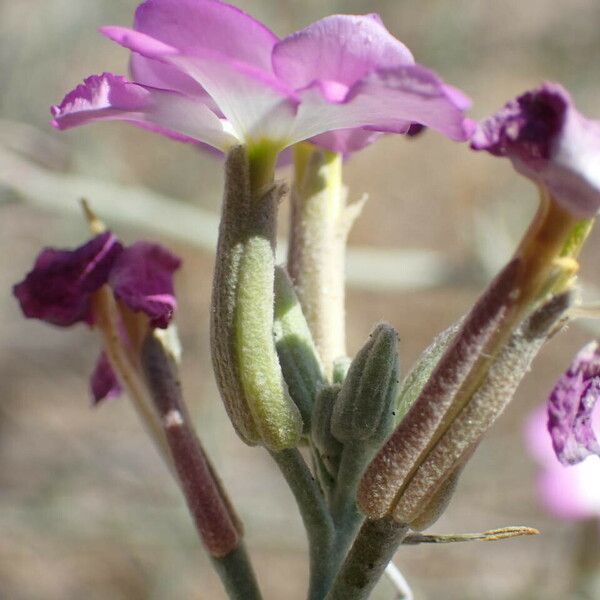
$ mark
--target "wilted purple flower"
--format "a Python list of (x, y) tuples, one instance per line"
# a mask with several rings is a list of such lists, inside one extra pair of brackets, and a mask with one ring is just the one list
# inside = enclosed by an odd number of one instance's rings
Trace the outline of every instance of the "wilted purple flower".
[(587, 119), (576, 110), (569, 94), (563, 87), (555, 83), (546, 83), (537, 89), (527, 92), (506, 104), (496, 115), (480, 123), (472, 138), (471, 146), (476, 150), (485, 150), (497, 156), (509, 157), (519, 172), (547, 188), (554, 198), (563, 208), (579, 218), (589, 218), (594, 216), (600, 208), (600, 122)]
[[(129, 247), (124, 247), (110, 231), (98, 235), (88, 242), (73, 250), (46, 249), (41, 252), (34, 265), (23, 281), (14, 286), (13, 291), (26, 317), (39, 319), (55, 325), (65, 327), (82, 321), (93, 326), (95, 321), (92, 306), (93, 295), (104, 285), (110, 285), (116, 299), (123, 303), (130, 311), (143, 313), (147, 316), (149, 326), (166, 328), (171, 320), (176, 306), (173, 284), (173, 275), (180, 265), (180, 260), (160, 245), (146, 242), (138, 242)], [(120, 388), (108, 361), (103, 353), (98, 362), (91, 381), (92, 392), (96, 401), (117, 394)]]
[[(525, 439), (528, 451), (540, 466), (536, 478), (536, 487), (540, 501), (549, 512), (559, 518), (569, 520), (596, 518), (600, 516), (600, 461), (595, 458), (590, 458), (572, 466), (566, 466), (557, 459), (547, 427), (548, 420), (546, 406), (540, 406), (531, 415), (527, 422), (525, 430)], [(592, 415), (593, 429), (600, 433), (600, 410), (594, 410)]]
[(105, 399), (109, 399), (120, 395), (122, 388), (106, 355), (103, 351), (97, 361), (94, 369), (90, 378), (90, 388), (95, 405)]
[(329, 149), (342, 152), (357, 150), (374, 140), (378, 133), (405, 133), (414, 121), (437, 130), (452, 139), (463, 141), (468, 138), (471, 123), (463, 117), (470, 102), (461, 92), (445, 84), (435, 73), (415, 63), (410, 50), (388, 32), (377, 15), (336, 15), (325, 18), (281, 40), (259, 22), (233, 6), (216, 0), (146, 0), (137, 9), (133, 29), (113, 26), (100, 30), (108, 37), (132, 51), (131, 66), (132, 82), (110, 73), (90, 77), (52, 108), (55, 126), (65, 129), (98, 120), (123, 120), (180, 140), (204, 142), (224, 152), (238, 144), (254, 145), (269, 144), (276, 152), (299, 141), (310, 139)]
[(577, 354), (569, 368), (561, 377), (550, 394), (547, 405), (548, 411), (548, 427), (556, 455), (560, 462), (566, 465), (577, 464), (591, 454), (600, 454), (600, 447), (592, 423), (592, 415), (600, 393), (600, 350), (597, 342), (591, 342)]

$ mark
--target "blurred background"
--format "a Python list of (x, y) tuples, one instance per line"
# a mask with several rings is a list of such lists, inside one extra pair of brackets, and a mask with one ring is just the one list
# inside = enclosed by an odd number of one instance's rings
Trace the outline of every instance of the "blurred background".
[[(123, 124), (102, 124), (60, 134), (50, 128), (48, 108), (90, 73), (126, 71), (127, 53), (95, 32), (103, 24), (131, 24), (135, 0), (0, 0), (0, 322), (0, 598), (14, 600), (218, 600), (225, 598), (176, 491), (124, 397), (91, 410), (87, 380), (98, 352), (98, 338), (82, 326), (65, 331), (23, 319), (10, 290), (29, 268), (41, 247), (79, 245), (88, 235), (76, 201), (84, 195), (125, 242), (151, 236), (172, 247), (186, 261), (176, 283), (181, 304), (177, 318), (184, 348), (183, 385), (202, 436), (246, 525), (248, 542), (267, 598), (303, 599), (307, 567), (305, 538), (292, 498), (264, 451), (245, 447), (233, 433), (217, 394), (209, 362), (208, 307), (222, 175), (218, 160), (189, 146), (175, 143)], [(508, 163), (453, 144), (430, 131), (415, 139), (386, 138), (348, 160), (344, 176), (354, 198), (367, 191), (371, 197), (352, 233), (348, 299), (349, 349), (355, 353), (375, 322), (385, 318), (399, 330), (405, 373), (433, 335), (463, 315), (514, 245), (536, 206), (535, 188), (514, 174)], [(596, 0), (411, 0), (240, 0), (236, 2), (282, 36), (328, 14), (379, 12), (389, 30), (411, 48), (416, 58), (474, 98), (473, 118), (485, 117), (515, 95), (547, 78), (562, 81), (573, 93), (582, 112), (600, 118), (600, 3)], [(507, 525), (527, 525), (542, 529), (542, 536), (485, 544), (401, 548), (396, 558), (419, 599), (573, 599), (581, 530), (593, 525), (562, 523), (543, 512), (534, 492), (535, 467), (522, 444), (524, 419), (543, 399), (576, 350), (593, 335), (590, 323), (581, 323), (555, 339), (544, 349), (509, 409), (471, 460), (448, 511), (433, 529), (436, 533), (479, 531)], [(600, 234), (594, 232), (583, 254), (582, 280), (593, 299), (600, 276), (595, 258), (600, 248)], [(392, 598), (391, 586), (382, 584), (377, 598)]]

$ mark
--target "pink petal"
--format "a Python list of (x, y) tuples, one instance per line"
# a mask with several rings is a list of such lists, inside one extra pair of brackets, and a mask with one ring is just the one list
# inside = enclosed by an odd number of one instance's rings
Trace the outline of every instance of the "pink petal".
[(189, 74), (207, 90), (231, 125), (237, 137), (245, 141), (266, 139), (286, 145), (294, 122), (298, 101), (293, 91), (267, 72), (258, 70), (243, 64), (223, 60), (220, 56), (208, 54), (204, 57), (169, 57), (170, 61)]
[(287, 37), (277, 44), (273, 51), (273, 67), (276, 74), (295, 89), (306, 88), (316, 81), (340, 83), (347, 89), (376, 69), (393, 68), (415, 62), (408, 48), (389, 33), (377, 15), (362, 16), (348, 15), (335, 15), (324, 18)]
[(122, 389), (120, 384), (105, 353), (102, 352), (97, 362), (93, 372), (90, 378), (90, 386), (94, 405), (98, 404), (103, 400), (112, 398), (120, 395)]
[(568, 92), (559, 84), (547, 82), (538, 88), (527, 92), (509, 102), (495, 115), (481, 122), (472, 139), (472, 149), (485, 150), (494, 155), (508, 157), (521, 174), (547, 187), (557, 202), (578, 218), (592, 218), (600, 208), (600, 122), (587, 119), (577, 111)]
[(261, 23), (236, 7), (216, 0), (146, 0), (136, 10), (134, 26), (136, 30), (177, 49), (180, 54), (189, 55), (203, 55), (207, 51), (219, 53), (227, 58), (247, 63), (261, 69), (271, 72), (271, 51), (279, 38)]
[(351, 129), (341, 129), (320, 134), (310, 139), (311, 142), (320, 147), (337, 153), (348, 154), (360, 150), (372, 143), (382, 135), (382, 133), (359, 128), (353, 128)]
[(200, 99), (204, 103), (215, 112), (214, 102), (202, 87), (193, 79), (175, 67), (153, 59), (149, 59), (137, 53), (132, 53), (130, 59), (130, 68), (131, 78), (133, 82), (146, 86), (168, 90), (178, 91), (185, 95)]
[(458, 96), (455, 89), (445, 85), (433, 72), (418, 65), (410, 65), (392, 69), (380, 70), (372, 74), (352, 87), (344, 101), (340, 103), (329, 103), (315, 85), (301, 93), (301, 101), (291, 142), (299, 141), (327, 131), (357, 127), (367, 127), (372, 130), (387, 132), (391, 131), (406, 132), (413, 122), (421, 124), (436, 130), (456, 141), (465, 141), (471, 133), (470, 122), (464, 117), (465, 99), (463, 95)]
[[(551, 514), (563, 519), (576, 520), (600, 515), (600, 461), (595, 457), (591, 457), (578, 464), (571, 466), (565, 466), (560, 463), (555, 454), (551, 438), (547, 426), (548, 418), (546, 406), (542, 405), (531, 414), (527, 422), (525, 432), (526, 445), (529, 452), (540, 466), (540, 471), (536, 479), (536, 485), (540, 501)], [(598, 422), (600, 411), (594, 410), (594, 420)]]
[(61, 130), (97, 121), (122, 120), (182, 141), (200, 141), (224, 150), (237, 143), (235, 138), (224, 131), (222, 121), (203, 104), (179, 93), (145, 87), (129, 82), (123, 77), (105, 73), (103, 75), (88, 77), (85, 81), (66, 96), (59, 106), (52, 106), (53, 125)]
[(288, 137), (297, 104), (297, 100), (292, 89), (278, 79), (269, 71), (255, 67), (246, 61), (238, 61), (227, 55), (208, 49), (201, 52), (197, 47), (193, 55), (180, 55), (173, 48), (136, 31), (120, 27), (102, 28), (103, 33), (121, 45), (150, 59), (159, 59), (177, 68), (181, 72), (193, 78), (202, 88), (208, 92), (221, 112), (230, 123), (237, 137), (247, 142), (255, 133), (258, 138), (268, 138), (274, 141), (280, 141)]
[(552, 391), (547, 402), (548, 416), (548, 429), (557, 458), (565, 465), (573, 465), (580, 462), (592, 454), (600, 455), (600, 444), (597, 439), (593, 416), (598, 412), (600, 393), (600, 351), (597, 342), (593, 341), (585, 346), (576, 356), (568, 369), (559, 379)]

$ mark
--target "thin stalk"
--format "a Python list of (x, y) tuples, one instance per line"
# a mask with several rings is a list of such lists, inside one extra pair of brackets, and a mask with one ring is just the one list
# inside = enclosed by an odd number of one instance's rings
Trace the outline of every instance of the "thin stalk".
[(332, 568), (332, 550), (334, 535), (334, 526), (324, 497), (315, 479), (306, 464), (298, 449), (294, 448), (271, 454), (283, 475), (295, 498), (307, 533), (309, 549), (310, 565), (310, 580), (308, 596), (309, 600), (323, 600), (333, 577)]
[(244, 544), (240, 543), (237, 548), (225, 556), (219, 558), (211, 556), (213, 565), (219, 576), (226, 590), (228, 597), (232, 600), (262, 600), (262, 596), (260, 591)]
[(326, 374), (331, 379), (334, 360), (346, 355), (345, 334), (345, 260), (347, 236), (352, 223), (360, 209), (360, 204), (348, 206), (346, 202), (347, 192), (342, 183), (342, 158), (340, 154), (318, 149), (311, 144), (303, 143), (295, 146), (294, 163), (295, 171), (291, 199), (291, 214), (288, 271), (294, 283), (306, 318), (325, 368)]
[(336, 568), (342, 562), (358, 531), (364, 520), (364, 515), (358, 510), (356, 498), (358, 485), (365, 468), (374, 452), (369, 452), (363, 443), (355, 442), (344, 447), (336, 480), (336, 485), (331, 504), (331, 510), (336, 528), (336, 536), (334, 558)]
[(408, 527), (395, 521), (390, 517), (386, 517), (376, 520), (367, 520), (362, 526), (354, 543), (325, 600), (366, 600), (389, 564), (397, 548), (407, 534)]
[(105, 351), (111, 365), (119, 377), (141, 421), (164, 461), (171, 471), (173, 471), (173, 465), (171, 456), (163, 429), (157, 414), (153, 407), (146, 388), (137, 369), (132, 363), (126, 350), (123, 346), (119, 330), (118, 309), (111, 289), (106, 284), (93, 295), (93, 309), (96, 325), (103, 338)]

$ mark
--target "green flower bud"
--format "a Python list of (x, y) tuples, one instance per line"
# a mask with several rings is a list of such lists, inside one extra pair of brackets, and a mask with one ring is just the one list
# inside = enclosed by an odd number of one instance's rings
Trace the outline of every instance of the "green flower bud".
[(324, 466), (331, 477), (335, 479), (338, 471), (343, 448), (343, 444), (333, 436), (331, 429), (331, 421), (335, 404), (341, 389), (341, 385), (332, 385), (324, 388), (317, 394), (314, 405), (312, 419), (311, 437), (314, 445)]
[(326, 383), (320, 359), (310, 331), (292, 283), (285, 270), (280, 267), (275, 267), (275, 316), (274, 327), (275, 343), (282, 371), (291, 396), (300, 411), (304, 424), (305, 433), (309, 431), (315, 398), (319, 389)]
[(389, 432), (393, 422), (394, 401), (396, 397), (399, 372), (399, 363), (397, 346), (398, 336), (394, 328), (383, 322), (373, 330), (369, 339), (353, 360), (336, 401), (332, 417), (332, 434), (343, 443), (358, 441), (371, 441), (378, 445)]
[(334, 360), (332, 377), (333, 383), (337, 383), (342, 384), (346, 377), (349, 369), (353, 359), (343, 356), (345, 357), (340, 357)]

